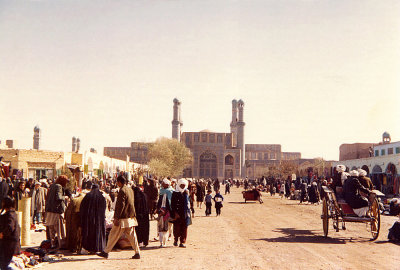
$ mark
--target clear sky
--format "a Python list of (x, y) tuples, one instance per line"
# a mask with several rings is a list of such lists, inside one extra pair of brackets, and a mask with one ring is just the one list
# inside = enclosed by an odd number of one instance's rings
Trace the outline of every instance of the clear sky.
[(340, 143), (379, 142), (383, 131), (389, 131), (393, 141), (400, 141), (400, 1), (303, 0), (249, 1), (190, 0), (186, 1), (124, 1), (46, 0), (40, 1), (0, 0), (0, 107), (3, 120), (0, 129), (0, 139), (15, 139), (21, 148), (32, 148), (33, 127), (38, 124), (42, 130), (42, 149), (71, 151), (71, 136), (81, 137), (83, 149), (95, 148), (101, 151), (104, 146), (129, 146), (131, 141), (151, 141), (161, 136), (171, 137), (172, 101), (175, 96), (182, 101), (183, 131), (199, 131), (206, 128), (217, 132), (229, 132), (232, 99), (243, 99), (245, 103), (245, 143), (281, 143), (283, 151), (301, 152), (304, 158), (322, 157), (326, 159), (338, 159)]

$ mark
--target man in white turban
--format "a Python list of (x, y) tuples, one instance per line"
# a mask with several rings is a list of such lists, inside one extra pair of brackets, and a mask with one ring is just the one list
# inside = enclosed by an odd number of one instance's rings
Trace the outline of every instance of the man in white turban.
[[(339, 195), (340, 197), (340, 193), (336, 191), (339, 190), (341, 190), (342, 185), (343, 187), (343, 182), (347, 179), (346, 172), (345, 174), (346, 166), (344, 165), (337, 165), (334, 172), (333, 181), (330, 186), (337, 196)], [(336, 188), (339, 187), (338, 189)]]
[(159, 232), (160, 247), (166, 247), (167, 236), (169, 240), (169, 238), (172, 234), (172, 223), (169, 223), (168, 220), (171, 210), (171, 201), (174, 190), (171, 186), (171, 181), (165, 177), (162, 182), (162, 187), (159, 193), (160, 194), (157, 206), (158, 214), (157, 222), (158, 234)]
[(373, 190), (373, 184), (370, 178), (368, 176), (367, 178), (367, 173), (366, 171), (362, 169), (358, 169), (359, 175), (358, 180), (359, 178), (360, 183), (366, 188), (370, 190)]
[(171, 215), (172, 221), (174, 225), (173, 227), (174, 241), (174, 246), (178, 246), (178, 240), (180, 240), (180, 247), (187, 247), (185, 246), (187, 235), (187, 230), (188, 226), (192, 223), (191, 219), (190, 202), (188, 187), (188, 181), (185, 179), (180, 179), (177, 184), (176, 191), (172, 193), (171, 204)]
[(349, 206), (353, 208), (353, 210), (358, 216), (362, 216), (366, 215), (368, 208), (368, 199), (362, 196), (359, 192), (362, 192), (369, 196), (370, 191), (363, 186), (361, 184), (358, 179), (359, 174), (357, 170), (351, 170), (350, 173), (350, 177), (345, 181), (343, 189), (344, 193), (344, 197), (346, 202)]

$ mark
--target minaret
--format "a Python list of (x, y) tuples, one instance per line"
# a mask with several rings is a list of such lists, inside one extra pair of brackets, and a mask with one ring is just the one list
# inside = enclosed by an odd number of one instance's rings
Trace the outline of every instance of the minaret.
[(76, 152), (79, 153), (80, 147), (80, 138), (77, 138), (76, 143)]
[(233, 100), (232, 101), (232, 120), (230, 125), (231, 129), (232, 137), (232, 146), (235, 147), (237, 146), (237, 130), (238, 112), (238, 107), (237, 100), (235, 99)]
[(72, 137), (72, 152), (76, 152), (76, 137)]
[(244, 104), (243, 100), (239, 99), (237, 107), (238, 107), (238, 113), (237, 132), (237, 147), (241, 149), (241, 176), (242, 178), (246, 177), (245, 155), (244, 131), (245, 122), (244, 121), (243, 112), (244, 108)]
[(181, 128), (183, 125), (183, 123), (181, 119), (181, 111), (180, 107), (181, 103), (176, 97), (173, 101), (174, 102), (173, 111), (172, 131), (172, 138), (177, 139), (179, 142), (180, 140), (181, 132)]
[(34, 128), (33, 145), (33, 149), (39, 150), (40, 144), (40, 135), (41, 131), (38, 125), (37, 124)]

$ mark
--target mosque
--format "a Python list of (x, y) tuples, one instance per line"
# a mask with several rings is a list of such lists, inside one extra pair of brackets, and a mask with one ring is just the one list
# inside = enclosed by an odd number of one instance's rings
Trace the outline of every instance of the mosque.
[(182, 177), (199, 178), (217, 178), (220, 180), (230, 178), (260, 177), (261, 172), (265, 169), (267, 165), (274, 163), (278, 163), (282, 160), (300, 160), (302, 155), (298, 152), (281, 152), (281, 145), (277, 144), (245, 144), (244, 100), (232, 100), (232, 119), (230, 125), (230, 133), (224, 133), (212, 132), (208, 130), (203, 130), (199, 132), (182, 132), (182, 128), (183, 124), (181, 116), (181, 102), (175, 98), (173, 102), (172, 138), (182, 142), (190, 149), (193, 155), (193, 160), (192, 165), (185, 169)]
[[(193, 163), (185, 169), (183, 173), (183, 177), (194, 178), (212, 178), (221, 180), (229, 178), (243, 178), (248, 177), (253, 179), (257, 177), (261, 177), (265, 172), (267, 167), (272, 164), (278, 164), (283, 160), (291, 160), (298, 162), (301, 158), (301, 153), (297, 152), (281, 152), (281, 144), (245, 144), (244, 102), (241, 100), (232, 100), (232, 119), (230, 125), (230, 133), (214, 132), (207, 130), (203, 130), (199, 132), (182, 132), (183, 123), (181, 115), (181, 101), (175, 98), (173, 104), (172, 137), (185, 144), (191, 151), (193, 155)], [(128, 155), (131, 162), (146, 164), (148, 161), (148, 150), (152, 143), (136, 142), (132, 142), (130, 147), (104, 147), (104, 155), (114, 158), (125, 160)]]

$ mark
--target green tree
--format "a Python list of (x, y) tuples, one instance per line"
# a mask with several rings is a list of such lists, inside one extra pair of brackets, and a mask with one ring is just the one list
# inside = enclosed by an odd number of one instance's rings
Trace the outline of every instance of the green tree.
[(150, 159), (149, 164), (150, 172), (160, 177), (168, 177), (166, 176), (176, 177), (182, 174), (184, 168), (191, 164), (193, 158), (192, 154), (188, 148), (182, 143), (176, 140), (162, 137), (162, 138), (157, 139), (155, 143), (150, 147), (149, 151), (149, 155)]

